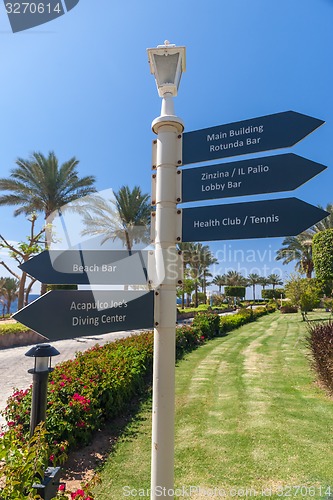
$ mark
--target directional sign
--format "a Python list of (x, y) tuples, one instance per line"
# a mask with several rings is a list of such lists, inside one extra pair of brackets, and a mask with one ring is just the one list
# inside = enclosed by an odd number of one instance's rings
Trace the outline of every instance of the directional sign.
[(283, 148), (292, 146), (304, 138), (324, 123), (324, 121), (292, 111), (288, 111), (270, 115), (194, 131), (183, 134), (183, 165), (222, 158)]
[(250, 195), (294, 190), (307, 181), (328, 167), (293, 154), (285, 154), (240, 161), (209, 166), (182, 170), (182, 202)]
[(13, 315), (13, 318), (51, 340), (67, 339), (82, 336), (103, 334), (116, 331), (137, 329), (152, 328), (154, 323), (154, 291), (108, 291), (56, 290), (47, 293)]
[(276, 237), (297, 235), (329, 215), (329, 213), (295, 198), (287, 198), (283, 199), (211, 206), (182, 209), (182, 242), (205, 241)]
[(132, 251), (130, 255), (128, 251), (122, 250), (112, 250), (106, 251), (98, 250), (94, 251), (90, 250), (53, 250), (49, 251), (45, 251), (29, 260), (20, 266), (20, 269), (42, 282), (52, 284), (117, 284), (121, 285), (138, 284), (146, 284), (148, 279), (147, 275), (148, 257), (148, 251)]

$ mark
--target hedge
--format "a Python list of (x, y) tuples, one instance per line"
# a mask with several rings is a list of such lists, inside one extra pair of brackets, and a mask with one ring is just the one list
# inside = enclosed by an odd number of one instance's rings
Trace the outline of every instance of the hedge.
[[(46, 424), (47, 432), (45, 438), (52, 452), (49, 458), (49, 465), (56, 465), (57, 457), (61, 459), (66, 450), (88, 443), (96, 430), (100, 429), (106, 421), (121, 414), (125, 408), (137, 395), (146, 391), (151, 379), (153, 356), (153, 332), (148, 332), (126, 338), (101, 346), (97, 345), (83, 353), (77, 353), (75, 359), (60, 363), (50, 375)], [(183, 326), (176, 329), (176, 358), (180, 359), (184, 354), (194, 349), (209, 339), (226, 333), (275, 309), (261, 307), (254, 310), (244, 310), (239, 313), (221, 318), (215, 313), (198, 313), (191, 326)], [(8, 400), (8, 405), (3, 413), (6, 418), (9, 429), (0, 437), (0, 449), (5, 454), (17, 453), (17, 456), (26, 456), (25, 448), (30, 446), (28, 438), (31, 402), (31, 387), (24, 391), (16, 390)], [(0, 491), (0, 498), (6, 499), (7, 484)], [(13, 449), (8, 449), (8, 442)], [(0, 477), (2, 467), (0, 462)], [(29, 467), (26, 462), (24, 468)]]

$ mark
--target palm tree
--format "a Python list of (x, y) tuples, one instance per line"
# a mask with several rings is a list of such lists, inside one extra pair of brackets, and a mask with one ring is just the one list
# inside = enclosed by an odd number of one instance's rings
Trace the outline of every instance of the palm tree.
[(325, 208), (325, 209), (320, 205), (318, 205), (318, 208), (326, 210), (329, 214), (327, 217), (317, 223), (305, 232), (307, 232), (313, 236), (313, 235), (324, 230), (333, 228), (333, 205), (332, 203), (328, 203)]
[(208, 275), (208, 267), (218, 261), (213, 256), (210, 250), (208, 245), (203, 245), (200, 243), (189, 242), (191, 243), (183, 243), (178, 246), (182, 250), (184, 266), (189, 268), (189, 276), (194, 280), (195, 288), (195, 307), (199, 306), (198, 305), (198, 288), (202, 279), (203, 281), (203, 291), (206, 287), (206, 278)]
[[(0, 191), (10, 192), (0, 196), (0, 206), (11, 205), (18, 206), (14, 212), (14, 216), (39, 212), (43, 213), (47, 223), (46, 245), (52, 241), (52, 230), (50, 226), (54, 217), (60, 209), (64, 209), (66, 205), (75, 200), (95, 192), (93, 185), (95, 181), (95, 176), (87, 176), (80, 178), (77, 171), (78, 160), (74, 157), (60, 165), (53, 151), (46, 156), (39, 152), (34, 152), (28, 160), (20, 158), (16, 160), (16, 167), (11, 170), (10, 178), (0, 178)], [(41, 290), (42, 294), (46, 292), (46, 284), (42, 284)]]
[(260, 285), (261, 285), (263, 289), (264, 291), (265, 289), (265, 287), (271, 283), (269, 282), (268, 278), (263, 276), (263, 277), (260, 278), (259, 286)]
[(142, 193), (140, 186), (135, 186), (132, 190), (127, 186), (122, 186), (119, 191), (114, 193), (114, 199), (106, 199), (98, 195), (90, 197), (89, 204), (84, 206), (85, 212), (83, 218), (83, 222), (86, 228), (82, 231), (82, 235), (102, 236), (101, 244), (104, 244), (106, 241), (120, 239), (125, 247), (130, 253), (133, 248), (133, 245), (141, 242), (148, 243), (150, 239), (149, 235), (151, 208), (150, 201), (150, 195)]
[(217, 286), (218, 286), (219, 293), (221, 296), (221, 290), (223, 285), (224, 287), (226, 280), (226, 279), (225, 275), (217, 275), (213, 278), (212, 283)]
[(312, 256), (312, 236), (308, 231), (304, 231), (297, 236), (290, 236), (285, 238), (282, 243), (283, 247), (277, 251), (276, 260), (283, 260), (283, 264), (288, 264), (294, 260), (296, 261), (295, 267), (298, 272), (305, 273), (307, 278), (311, 278), (314, 267)]
[(231, 270), (230, 272), (229, 270), (225, 276), (226, 280), (225, 285), (230, 286), (246, 286), (247, 284), (247, 279), (240, 273), (236, 271)]
[(254, 273), (252, 273), (248, 275), (247, 280), (247, 286), (252, 286), (253, 292), (253, 300), (255, 303), (255, 286), (258, 284), (260, 284), (261, 278), (258, 274)]
[[(307, 278), (311, 278), (314, 267), (312, 257), (312, 239), (315, 234), (322, 231), (333, 227), (333, 204), (327, 204), (326, 210), (330, 215), (307, 230), (301, 233), (297, 236), (286, 237), (282, 242), (283, 247), (277, 251), (276, 260), (283, 260), (283, 264), (288, 264), (294, 260), (296, 261), (295, 267), (298, 272), (305, 273)], [(319, 208), (324, 209), (319, 204)]]
[(57, 158), (53, 152), (49, 152), (47, 157), (39, 152), (34, 152), (29, 160), (18, 158), (16, 162), (17, 167), (11, 170), (10, 178), (0, 178), (0, 191), (8, 191), (11, 193), (0, 196), (0, 205), (15, 205), (19, 207), (14, 212), (14, 216), (22, 214), (30, 214), (34, 212), (43, 212), (46, 220), (49, 217), (60, 208), (77, 199), (90, 194), (96, 191), (93, 185), (95, 181), (95, 176), (88, 176), (79, 178), (78, 173), (76, 168), (79, 162), (75, 157), (72, 158), (60, 166)]
[(0, 278), (0, 280), (2, 283), (2, 289), (1, 287), (2, 294), (4, 301), (4, 307), (7, 311), (7, 314), (11, 313), (10, 312), (12, 302), (18, 297), (18, 292), (19, 282), (20, 281), (13, 278)]
[(280, 278), (278, 274), (273, 274), (275, 273), (271, 274), (266, 278), (269, 280), (269, 284), (271, 284), (273, 288), (274, 291), (275, 287), (283, 284), (283, 282)]

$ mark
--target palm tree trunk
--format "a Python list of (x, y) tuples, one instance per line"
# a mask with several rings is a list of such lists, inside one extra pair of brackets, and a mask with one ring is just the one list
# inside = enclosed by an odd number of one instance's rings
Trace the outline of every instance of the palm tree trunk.
[(18, 293), (18, 310), (22, 309), (24, 306), (24, 296), (25, 286), (27, 274), (24, 271), (21, 276), (20, 281)]

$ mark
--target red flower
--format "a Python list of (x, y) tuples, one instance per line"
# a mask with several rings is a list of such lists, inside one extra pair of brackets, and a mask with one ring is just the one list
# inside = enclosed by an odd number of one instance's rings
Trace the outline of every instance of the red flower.
[(49, 458), (50, 461), (53, 462), (55, 458), (54, 454), (51, 454)]
[(65, 484), (64, 483), (60, 484), (60, 485), (58, 489), (58, 491), (65, 491)]
[(75, 492), (71, 493), (71, 497), (72, 499), (76, 499), (77, 497), (82, 496), (84, 498), (85, 493), (84, 490), (80, 489), (79, 489)]

